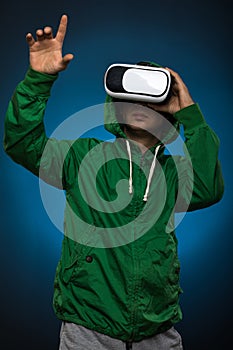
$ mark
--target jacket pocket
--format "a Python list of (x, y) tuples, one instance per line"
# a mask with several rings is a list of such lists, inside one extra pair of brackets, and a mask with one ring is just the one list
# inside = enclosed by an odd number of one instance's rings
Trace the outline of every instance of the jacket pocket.
[(65, 236), (62, 249), (61, 267), (60, 272), (60, 276), (62, 280), (65, 284), (68, 284), (71, 280), (76, 269), (80, 269), (83, 264), (85, 260), (85, 258), (93, 248), (89, 246), (83, 245), (73, 241)]

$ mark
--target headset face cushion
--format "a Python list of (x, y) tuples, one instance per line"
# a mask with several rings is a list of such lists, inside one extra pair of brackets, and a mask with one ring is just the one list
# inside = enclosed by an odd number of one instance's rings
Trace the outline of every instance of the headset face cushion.
[(137, 65), (121, 64), (113, 64), (106, 71), (104, 79), (104, 84), (106, 92), (111, 96), (118, 99), (132, 100), (144, 102), (157, 103), (163, 102), (167, 98), (171, 85), (171, 79), (170, 72), (163, 68)]

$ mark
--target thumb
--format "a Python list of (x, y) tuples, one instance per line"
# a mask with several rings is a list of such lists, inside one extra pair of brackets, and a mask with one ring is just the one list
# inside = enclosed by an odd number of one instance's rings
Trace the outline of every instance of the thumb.
[(66, 54), (62, 59), (62, 65), (65, 67), (69, 64), (72, 59), (73, 61), (74, 55), (72, 54)]

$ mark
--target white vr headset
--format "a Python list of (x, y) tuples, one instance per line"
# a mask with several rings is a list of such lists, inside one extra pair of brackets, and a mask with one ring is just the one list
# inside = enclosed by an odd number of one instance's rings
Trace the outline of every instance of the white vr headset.
[(104, 86), (108, 95), (117, 99), (123, 99), (154, 103), (161, 103), (167, 98), (170, 91), (171, 83), (171, 76), (169, 71), (163, 68), (139, 65), (123, 64), (111, 64), (107, 70), (104, 77)]

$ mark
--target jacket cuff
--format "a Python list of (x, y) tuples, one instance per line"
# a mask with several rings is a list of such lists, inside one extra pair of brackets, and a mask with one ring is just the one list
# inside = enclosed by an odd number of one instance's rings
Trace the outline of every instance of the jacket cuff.
[(174, 114), (175, 119), (179, 121), (179, 123), (183, 125), (184, 126), (184, 130), (189, 130), (197, 127), (202, 125), (206, 125), (206, 123), (203, 115), (198, 104), (196, 104), (196, 103), (182, 109)]
[(58, 77), (58, 74), (54, 75), (47, 74), (36, 71), (29, 67), (24, 79), (19, 85), (18, 89), (22, 89), (29, 95), (35, 95), (39, 96), (48, 97), (50, 96), (50, 92), (53, 84)]

